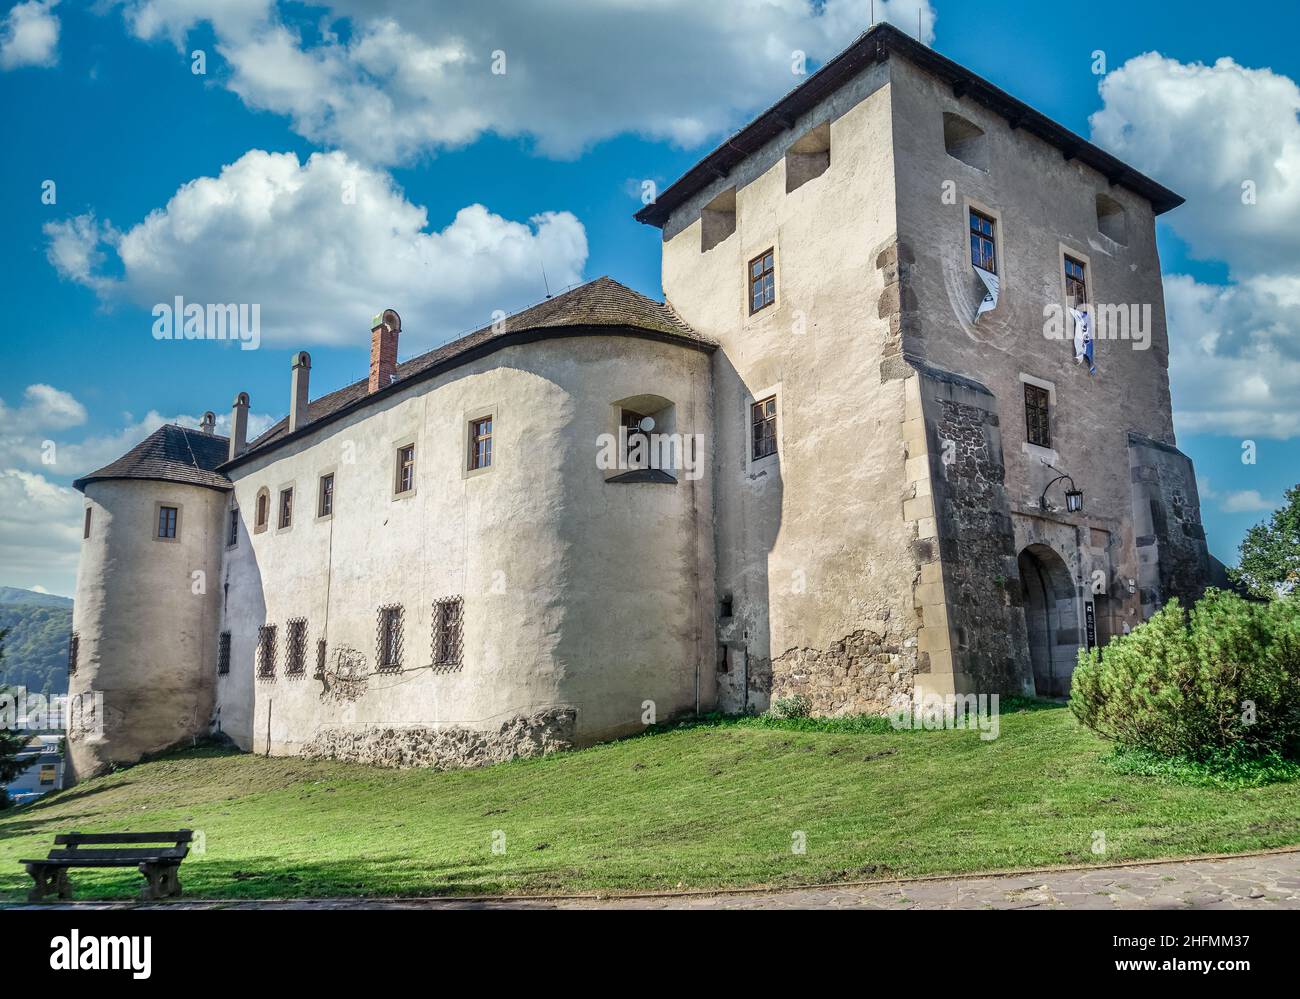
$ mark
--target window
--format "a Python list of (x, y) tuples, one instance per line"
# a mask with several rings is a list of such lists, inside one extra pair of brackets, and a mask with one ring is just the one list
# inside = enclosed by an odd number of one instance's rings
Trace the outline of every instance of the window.
[(265, 625), (260, 627), (258, 632), (257, 673), (259, 677), (273, 677), (275, 672), (276, 644), (276, 625)]
[(1050, 394), (1048, 390), (1036, 385), (1025, 383), (1025, 404), (1027, 439), (1030, 444), (1045, 448), (1051, 448), (1050, 419)]
[(264, 488), (259, 491), (256, 500), (255, 523), (255, 532), (261, 532), (267, 528), (269, 519), (269, 492)]
[(489, 416), (469, 421), (469, 443), (468, 466), (470, 471), (490, 467), (492, 463), (492, 446), (493, 418)]
[(971, 261), (974, 266), (995, 274), (997, 273), (997, 266), (995, 240), (995, 224), (994, 220), (971, 208), (970, 213), (970, 231)]
[(751, 408), (752, 414), (752, 459), (758, 460), (774, 454), (777, 450), (776, 435), (776, 398), (773, 396), (754, 403)]
[(69, 675), (75, 674), (77, 670), (79, 651), (79, 633), (73, 632), (70, 636), (68, 651), (68, 658), (67, 663)]
[(218, 675), (227, 675), (230, 671), (231, 639), (231, 631), (223, 631), (219, 635), (217, 666), (217, 671)]
[(414, 472), (415, 450), (414, 443), (397, 448), (396, 458), (395, 493), (400, 494), (410, 492), (414, 487)]
[(379, 669), (392, 670), (400, 667), (402, 655), (403, 608), (399, 605), (387, 605), (379, 608), (378, 621), (378, 639), (377, 664)]
[(238, 544), (239, 510), (236, 508), (230, 511), (229, 516), (227, 544), (228, 547), (233, 547)]
[(751, 315), (772, 304), (775, 297), (774, 262), (774, 250), (770, 249), (749, 262), (749, 310)]
[(1117, 243), (1122, 245), (1127, 243), (1127, 213), (1120, 203), (1105, 193), (1097, 193), (1096, 200), (1097, 228), (1100, 232)]
[(83, 539), (87, 539), (90, 537), (92, 514), (92, 507), (86, 507), (84, 513), (83, 535)]
[(306, 618), (295, 618), (287, 622), (286, 639), (286, 675), (296, 675), (305, 673), (305, 662), (307, 623)]
[(318, 517), (327, 517), (332, 515), (333, 509), (334, 475), (330, 473), (320, 477), (318, 496)]
[(327, 649), (327, 641), (323, 638), (318, 640), (316, 652), (316, 677), (323, 677), (325, 672)]
[(1088, 302), (1086, 271), (1086, 264), (1067, 255), (1064, 259), (1064, 270), (1067, 301), (1071, 308)]
[(177, 528), (178, 508), (167, 506), (159, 506), (158, 515), (157, 538), (163, 540), (175, 540), (177, 535)]
[(293, 495), (293, 487), (288, 487), (280, 491), (278, 525), (278, 529), (285, 529), (292, 526)]
[(441, 667), (459, 667), (462, 663), (462, 639), (463, 597), (456, 596), (438, 600), (434, 603), (433, 612), (432, 656), (434, 665)]

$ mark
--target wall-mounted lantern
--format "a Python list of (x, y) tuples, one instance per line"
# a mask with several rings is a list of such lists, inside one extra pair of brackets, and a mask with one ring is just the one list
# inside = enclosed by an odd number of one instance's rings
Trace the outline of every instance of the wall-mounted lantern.
[(1040, 496), (1040, 509), (1046, 512), (1049, 508), (1047, 501), (1047, 492), (1057, 481), (1068, 480), (1069, 488), (1065, 490), (1066, 510), (1071, 513), (1080, 513), (1083, 505), (1083, 492), (1078, 490), (1071, 476), (1054, 467), (1044, 459), (1039, 459), (1043, 464), (1052, 470), (1059, 473), (1056, 477), (1049, 481)]

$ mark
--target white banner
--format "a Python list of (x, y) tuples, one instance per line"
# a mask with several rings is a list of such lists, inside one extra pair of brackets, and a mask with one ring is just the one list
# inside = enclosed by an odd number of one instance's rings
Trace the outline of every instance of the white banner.
[(976, 320), (982, 314), (995, 308), (997, 304), (1000, 285), (998, 275), (979, 267), (973, 267), (982, 280), (986, 289), (986, 294), (977, 309)]

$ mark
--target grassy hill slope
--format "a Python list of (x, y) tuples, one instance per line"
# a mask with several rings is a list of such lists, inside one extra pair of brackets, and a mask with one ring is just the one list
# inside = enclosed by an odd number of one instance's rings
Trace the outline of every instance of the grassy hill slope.
[[(678, 728), (576, 752), (464, 772), (391, 771), (346, 764), (196, 750), (138, 765), (0, 816), (0, 898), (21, 899), (29, 883), (17, 859), (44, 855), (56, 832), (192, 828), (201, 832), (205, 851), (186, 860), (180, 874), (188, 896), (245, 897), (618, 890), (814, 882), (1040, 865), (1096, 863), (1204, 852), (1224, 852), (1300, 843), (1300, 783), (1239, 790), (1196, 788), (1119, 775), (1099, 761), (1109, 748), (1077, 724), (1062, 707), (1004, 712), (1000, 739), (984, 743), (975, 732), (820, 731), (805, 723), (732, 720)], [(79, 897), (131, 897), (141, 881), (134, 872), (77, 872), (72, 877)], [(1104, 834), (1106, 851), (1093, 853), (1097, 833)], [(791, 850), (802, 832), (807, 852)]]

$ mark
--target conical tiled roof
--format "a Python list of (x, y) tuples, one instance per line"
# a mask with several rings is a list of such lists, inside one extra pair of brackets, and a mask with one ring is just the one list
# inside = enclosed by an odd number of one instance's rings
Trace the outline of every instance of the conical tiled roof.
[(214, 470), (228, 458), (228, 438), (169, 424), (159, 428), (120, 458), (98, 470), (75, 480), (73, 486), (83, 491), (86, 484), (93, 481), (116, 479), (136, 479), (175, 482), (226, 490), (232, 487), (226, 475)]
[[(650, 299), (606, 276), (589, 282), (506, 318), (499, 326), (486, 326), (398, 365), (395, 390), (419, 376), (430, 375), (498, 348), (556, 329), (555, 336), (622, 329), (651, 338), (681, 342), (698, 349), (712, 350), (717, 344), (701, 336), (676, 317), (670, 306)], [(326, 420), (387, 391), (369, 393), (367, 377), (309, 403), (304, 426), (315, 428)], [(281, 420), (252, 442), (242, 458), (273, 447), (288, 435), (287, 419)]]

